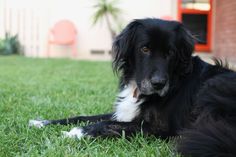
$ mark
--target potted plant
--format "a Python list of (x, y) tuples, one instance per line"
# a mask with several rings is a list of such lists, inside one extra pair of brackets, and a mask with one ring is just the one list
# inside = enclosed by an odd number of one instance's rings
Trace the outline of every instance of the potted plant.
[(4, 39), (0, 39), (0, 54), (3, 55), (18, 54), (20, 54), (22, 52), (22, 48), (18, 38), (18, 35), (11, 36), (8, 32), (7, 34), (6, 32), (5, 37)]

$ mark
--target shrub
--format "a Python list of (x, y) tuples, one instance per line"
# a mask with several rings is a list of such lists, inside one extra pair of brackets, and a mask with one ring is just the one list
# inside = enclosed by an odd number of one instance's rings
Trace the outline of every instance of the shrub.
[(4, 39), (0, 39), (0, 54), (3, 55), (17, 54), (21, 54), (22, 52), (22, 47), (19, 41), (18, 36), (18, 35), (11, 36), (8, 32), (7, 34), (6, 32), (5, 37)]

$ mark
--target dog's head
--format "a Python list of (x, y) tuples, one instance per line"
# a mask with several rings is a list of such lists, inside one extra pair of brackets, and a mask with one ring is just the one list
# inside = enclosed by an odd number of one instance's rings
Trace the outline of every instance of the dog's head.
[(113, 63), (113, 67), (116, 72), (121, 71), (121, 78), (124, 84), (128, 84), (131, 80), (135, 81), (140, 92), (144, 95), (158, 94), (160, 96), (165, 96), (168, 92), (171, 85), (171, 81), (191, 71), (191, 57), (194, 47), (194, 41), (191, 35), (184, 27), (181, 23), (174, 21), (166, 21), (158, 19), (139, 19), (134, 21), (127, 25), (125, 29), (117, 36), (113, 44), (113, 55), (114, 59)]

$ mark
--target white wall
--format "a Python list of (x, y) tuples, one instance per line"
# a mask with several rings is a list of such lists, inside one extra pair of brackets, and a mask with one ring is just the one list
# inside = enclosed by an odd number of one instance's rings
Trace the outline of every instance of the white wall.
[[(92, 19), (91, 17), (94, 11), (92, 7), (97, 0), (20, 0), (22, 1), (14, 0), (7, 0), (8, 5), (10, 6), (14, 5), (19, 7), (17, 8), (33, 8), (34, 11), (38, 9), (37, 14), (39, 17), (41, 25), (40, 28), (40, 35), (41, 42), (40, 46), (41, 48), (39, 53), (35, 54), (31, 54), (31, 51), (27, 52), (27, 56), (35, 56), (44, 57), (46, 54), (46, 50), (47, 36), (49, 28), (53, 26), (58, 20), (63, 19), (68, 19), (74, 22), (77, 28), (78, 32), (78, 52), (79, 50), (78, 58), (97, 59), (108, 59), (110, 55), (100, 56), (95, 56), (90, 54), (90, 50), (103, 50), (107, 51), (111, 49), (111, 38), (105, 22), (92, 26)], [(175, 0), (120, 0), (119, 7), (123, 10), (122, 19), (125, 26), (130, 20), (138, 18), (153, 17), (171, 16), (175, 18), (177, 14), (177, 1)], [(54, 46), (52, 56), (65, 56), (69, 55), (69, 49), (66, 47)], [(6, 0), (0, 0), (1, 1), (6, 1)]]

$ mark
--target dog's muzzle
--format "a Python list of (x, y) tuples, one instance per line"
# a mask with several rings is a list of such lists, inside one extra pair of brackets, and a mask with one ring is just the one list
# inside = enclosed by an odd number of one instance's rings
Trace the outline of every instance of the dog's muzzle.
[(156, 93), (160, 96), (162, 97), (166, 95), (169, 89), (169, 81), (167, 81), (159, 83), (155, 83), (155, 84), (150, 81), (151, 80), (145, 79), (141, 82), (141, 85), (140, 90), (141, 94), (146, 95), (156, 94)]

